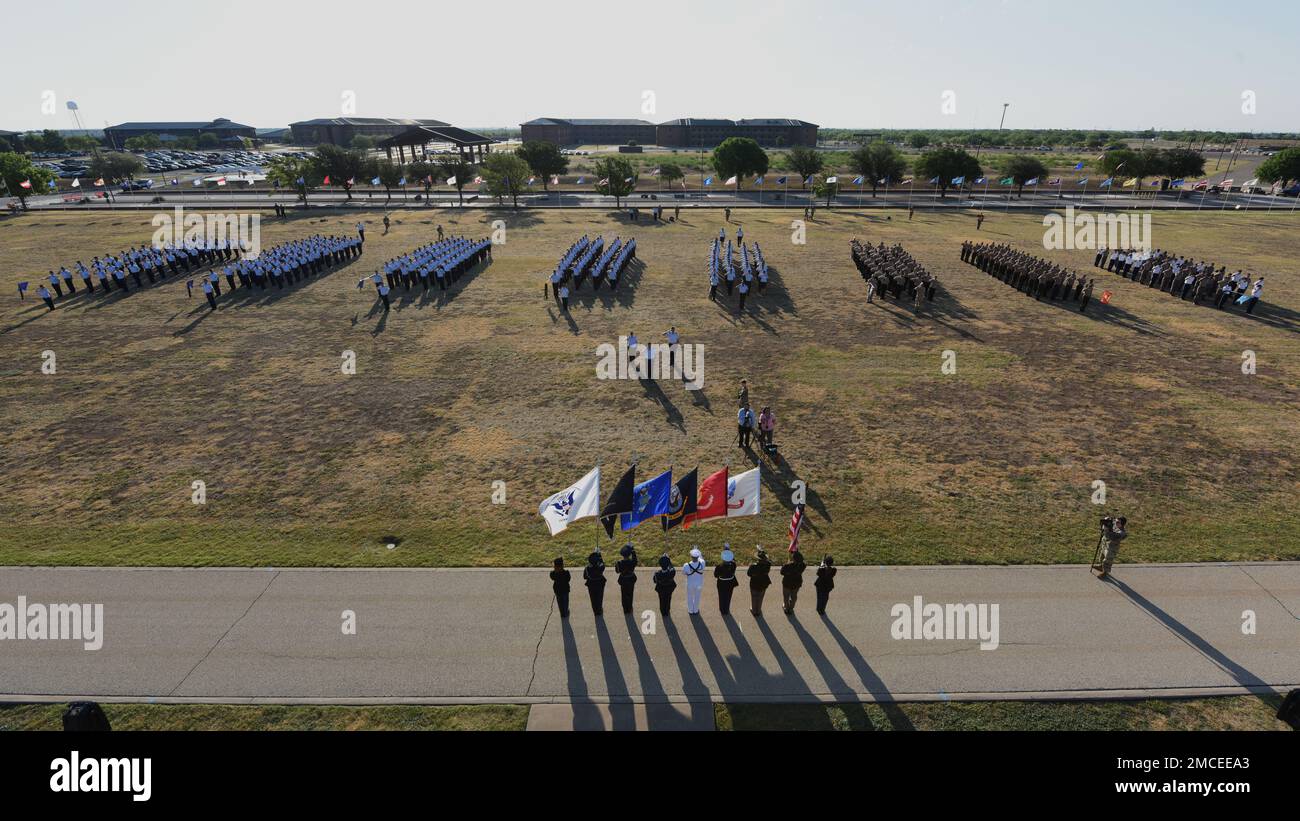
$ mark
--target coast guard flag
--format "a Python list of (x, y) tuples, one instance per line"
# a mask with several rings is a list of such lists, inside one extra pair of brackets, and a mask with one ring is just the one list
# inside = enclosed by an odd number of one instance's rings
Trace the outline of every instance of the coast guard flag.
[(669, 502), (672, 486), (671, 469), (646, 482), (635, 486), (633, 490), (631, 511), (620, 516), (620, 528), (624, 531), (630, 531), (645, 520), (665, 515), (669, 512)]
[(760, 501), (759, 497), (760, 481), (760, 467), (732, 477), (728, 482), (727, 505), (727, 518), (755, 515), (760, 514)]
[(597, 515), (599, 504), (600, 468), (596, 467), (575, 484), (547, 498), (539, 505), (539, 515), (544, 518), (552, 536), (564, 531), (571, 522)]

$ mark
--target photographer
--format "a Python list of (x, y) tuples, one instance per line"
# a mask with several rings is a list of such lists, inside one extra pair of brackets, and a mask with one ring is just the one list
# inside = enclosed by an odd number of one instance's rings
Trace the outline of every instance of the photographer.
[(1109, 574), (1114, 561), (1118, 553), (1120, 544), (1127, 536), (1125, 517), (1114, 518), (1106, 517), (1101, 520), (1101, 538), (1105, 543), (1099, 578), (1106, 578)]

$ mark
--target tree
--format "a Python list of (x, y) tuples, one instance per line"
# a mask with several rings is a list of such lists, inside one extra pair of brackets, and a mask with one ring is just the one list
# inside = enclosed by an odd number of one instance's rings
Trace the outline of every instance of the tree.
[[(52, 171), (35, 165), (24, 155), (13, 152), (0, 153), (0, 180), (11, 195), (18, 197), (22, 209), (27, 210), (27, 199), (31, 194), (47, 189), (50, 181), (55, 178)], [(24, 181), (30, 184), (29, 188), (22, 188)]]
[(220, 140), (216, 134), (211, 132), (202, 132), (197, 139), (197, 147), (205, 149), (211, 149), (219, 146)]
[(355, 150), (362, 151), (367, 151), (373, 148), (375, 143), (374, 139), (368, 135), (358, 134), (353, 136), (350, 142), (349, 147)]
[[(66, 142), (63, 136), (56, 131), (51, 129), (44, 129), (39, 135), (33, 134), (28, 141), (33, 150), (38, 150), (48, 152), (63, 152), (67, 150)], [(34, 147), (39, 143), (39, 148)]]
[(1004, 169), (1007, 176), (1011, 178), (1017, 187), (1017, 197), (1021, 197), (1023, 193), (1023, 187), (1031, 180), (1040, 178), (1046, 175), (1048, 170), (1044, 164), (1033, 156), (1017, 155), (1008, 158), (1005, 162)]
[(516, 154), (496, 152), (488, 155), (483, 164), (483, 174), (488, 192), (500, 199), (509, 195), (513, 202), (513, 207), (518, 208), (518, 196), (526, 190), (526, 184), (530, 170), (528, 164)]
[(147, 133), (126, 139), (123, 147), (130, 151), (138, 151), (153, 150), (161, 147), (162, 143), (161, 139), (155, 134), (151, 133)]
[(802, 187), (806, 188), (806, 181), (808, 177), (821, 172), (824, 167), (824, 159), (816, 150), (802, 146), (791, 148), (787, 156), (787, 162), (790, 168), (800, 175)]
[(813, 192), (814, 197), (825, 196), (827, 208), (831, 207), (831, 202), (834, 197), (838, 195), (840, 186), (838, 181), (834, 182), (823, 180), (814, 183)]
[(551, 176), (556, 176), (566, 173), (568, 169), (568, 162), (557, 146), (552, 143), (544, 141), (527, 141), (522, 144), (516, 153), (527, 165), (533, 173), (541, 177), (543, 181), (544, 190), (549, 190), (548, 183)]
[(456, 156), (441, 160), (437, 165), (445, 179), (455, 181), (448, 183), (454, 186), (458, 194), (459, 203), (463, 206), (463, 187), (469, 183), (474, 171), (473, 165), (467, 162), (463, 158)]
[(714, 149), (712, 157), (712, 167), (724, 180), (734, 176), (739, 179), (766, 173), (769, 167), (769, 159), (757, 142), (751, 138), (729, 137)]
[(1116, 180), (1117, 175), (1122, 171), (1128, 174), (1133, 174), (1138, 164), (1138, 154), (1126, 148), (1105, 152), (1100, 161), (1100, 167), (1107, 176), (1112, 179), (1112, 186)]
[(685, 173), (679, 165), (672, 163), (666, 163), (660, 166), (659, 172), (659, 176), (666, 186), (671, 187), (674, 182), (685, 178)]
[(100, 147), (100, 141), (90, 136), (83, 136), (79, 135), (66, 138), (66, 143), (69, 150), (90, 153), (97, 151)]
[(1203, 174), (1205, 165), (1205, 158), (1198, 152), (1190, 149), (1180, 148), (1173, 148), (1164, 152), (1163, 165), (1163, 173), (1168, 175), (1170, 179), (1184, 179), (1196, 177)]
[(358, 177), (364, 178), (367, 171), (367, 159), (362, 151), (341, 148), (331, 144), (322, 144), (317, 147), (315, 159), (317, 171), (322, 177), (327, 176), (331, 178), (331, 182), (343, 186), (348, 200), (352, 200), (351, 189)]
[(320, 184), (321, 178), (315, 163), (310, 159), (299, 158), (286, 155), (277, 155), (270, 160), (267, 167), (267, 179), (272, 183), (280, 186), (297, 190), (301, 199), (306, 203), (309, 188)]
[(921, 132), (914, 132), (908, 136), (907, 141), (908, 145), (913, 148), (918, 150), (923, 149), (930, 145), (930, 140), (929, 136)]
[(907, 168), (907, 162), (899, 151), (880, 139), (869, 144), (861, 146), (850, 154), (850, 163), (853, 171), (869, 180), (872, 188), (873, 199), (876, 195), (880, 179), (895, 180), (901, 179)]
[(1291, 147), (1278, 152), (1264, 160), (1256, 169), (1257, 175), (1260, 179), (1270, 183), (1280, 183), (1283, 188), (1290, 182), (1300, 180), (1300, 147)]
[(435, 177), (440, 173), (436, 165), (425, 160), (418, 160), (408, 165), (406, 170), (409, 177), (418, 181), (424, 188), (424, 194), (427, 202)]
[(594, 170), (598, 180), (596, 187), (597, 192), (604, 195), (613, 195), (616, 199), (616, 208), (621, 208), (621, 199), (634, 191), (637, 183), (637, 176), (631, 163), (627, 160), (620, 157), (609, 157), (596, 162)]
[(104, 179), (107, 185), (134, 178), (135, 174), (140, 173), (144, 168), (143, 162), (136, 156), (128, 153), (118, 152), (103, 152), (92, 158), (89, 168), (90, 176)]
[(173, 144), (176, 149), (192, 151), (198, 148), (198, 144), (197, 139), (191, 136), (184, 136), (176, 139)]
[(942, 147), (924, 154), (915, 162), (915, 172), (920, 175), (931, 178), (937, 177), (941, 193), (941, 198), (945, 198), (947, 189), (951, 184), (951, 180), (958, 177), (977, 178), (982, 175), (981, 167), (974, 157), (962, 149), (947, 147)]
[(404, 169), (402, 165), (394, 163), (387, 159), (381, 159), (375, 162), (374, 176), (378, 178), (386, 190), (386, 204), (391, 202), (391, 188), (399, 185), (403, 175)]

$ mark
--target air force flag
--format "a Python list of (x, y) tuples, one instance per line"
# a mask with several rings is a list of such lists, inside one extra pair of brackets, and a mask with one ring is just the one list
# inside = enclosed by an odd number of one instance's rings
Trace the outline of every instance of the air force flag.
[(599, 509), (599, 490), (600, 468), (596, 467), (575, 484), (551, 496), (542, 502), (539, 508), (539, 513), (545, 520), (552, 536), (564, 531), (570, 523), (583, 518), (597, 516)]
[(663, 473), (653, 479), (635, 486), (633, 493), (633, 508), (631, 512), (622, 514), (620, 518), (620, 528), (625, 531), (632, 530), (643, 521), (668, 514), (672, 483), (670, 470)]

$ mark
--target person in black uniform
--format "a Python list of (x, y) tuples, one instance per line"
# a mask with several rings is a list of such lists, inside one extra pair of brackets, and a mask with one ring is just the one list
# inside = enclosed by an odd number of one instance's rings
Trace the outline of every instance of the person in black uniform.
[(728, 616), (731, 600), (735, 589), (739, 584), (735, 577), (737, 569), (734, 553), (730, 550), (729, 545), (724, 545), (724, 549), (721, 555), (721, 561), (715, 568), (715, 576), (719, 597), (720, 613), (724, 616)]
[(553, 589), (561, 618), (569, 618), (569, 601), (571, 574), (564, 566), (563, 557), (554, 558), (553, 569), (550, 573)]
[(622, 609), (625, 614), (631, 614), (633, 610), (633, 596), (636, 579), (635, 569), (639, 563), (633, 546), (629, 543), (620, 550), (621, 560), (616, 563), (615, 568), (617, 582), (620, 588)]
[(832, 556), (826, 554), (816, 572), (816, 580), (814, 584), (816, 591), (816, 612), (824, 615), (831, 591), (834, 587), (834, 577), (837, 571), (834, 565)]
[(803, 580), (802, 576), (806, 568), (806, 564), (801, 552), (795, 551), (792, 555), (791, 560), (781, 567), (783, 602), (783, 610), (788, 615), (792, 615)]
[(595, 551), (588, 556), (588, 562), (583, 571), (583, 578), (589, 594), (594, 615), (603, 616), (603, 597), (606, 581), (604, 573), (606, 567), (599, 551)]
[(659, 560), (660, 569), (654, 573), (653, 580), (655, 589), (658, 594), (660, 606), (660, 614), (669, 616), (672, 596), (677, 586), (675, 580), (676, 569), (668, 555), (664, 553)]
[(754, 562), (747, 569), (751, 594), (751, 613), (756, 616), (761, 616), (761, 607), (767, 589), (771, 584), (770, 573), (772, 564), (765, 551), (759, 546)]

